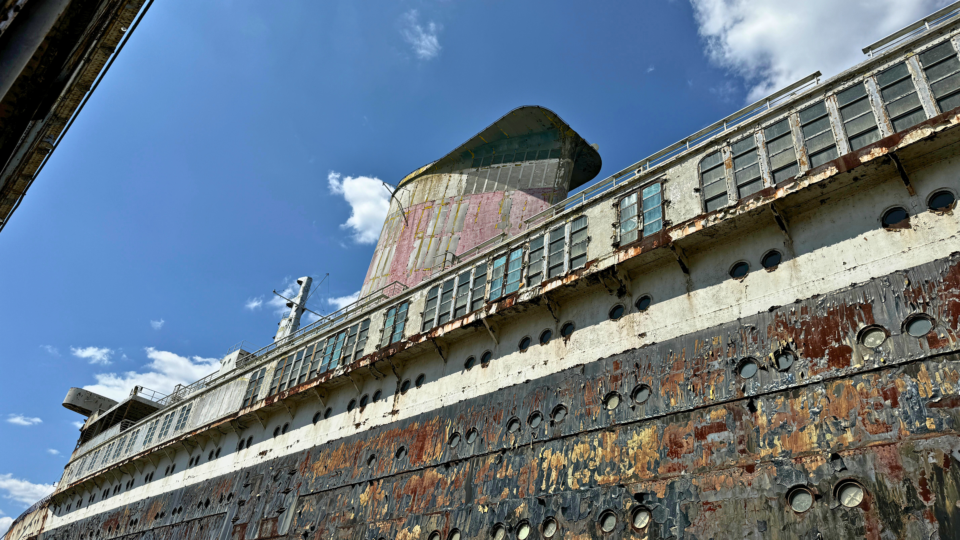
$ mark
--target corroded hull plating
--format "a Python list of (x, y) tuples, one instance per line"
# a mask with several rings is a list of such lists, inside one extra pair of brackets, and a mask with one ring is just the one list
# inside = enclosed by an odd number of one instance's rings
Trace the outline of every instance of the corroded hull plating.
[[(960, 254), (689, 335), (612, 356), (297, 453), (270, 460), (234, 474), (210, 479), (43, 533), (41, 539), (112, 538), (243, 538), (380, 539), (448, 538), (456, 530), (463, 539), (490, 538), (494, 524), (503, 523), (510, 539), (525, 525), (531, 527), (530, 539), (543, 537), (541, 527), (551, 519), (559, 526), (555, 538), (960, 538), (960, 357), (956, 352), (960, 314)], [(919, 308), (939, 320), (936, 332), (918, 340), (899, 330), (904, 319)], [(863, 325), (881, 325), (892, 334), (878, 350), (867, 353), (855, 343)], [(844, 480), (854, 480), (864, 487), (864, 500), (856, 509), (842, 506), (834, 489)], [(788, 491), (804, 485), (815, 495), (809, 512), (795, 513), (785, 500)], [(787, 372), (777, 371), (766, 352), (788, 346), (797, 353), (796, 364)], [(737, 359), (754, 356), (762, 368), (748, 381), (737, 376)], [(631, 527), (632, 512), (641, 507), (651, 510), (652, 521), (642, 532)], [(648, 385), (651, 397), (641, 404), (632, 399), (639, 385)], [(600, 530), (610, 511), (617, 521), (612, 532)], [(565, 406), (566, 418), (555, 421), (557, 406)], [(521, 422), (517, 432), (506, 428), (514, 417)], [(537, 412), (545, 419), (535, 428), (530, 425)], [(471, 429), (478, 430), (477, 440), (467, 443)], [(612, 408), (612, 392), (623, 399)]]

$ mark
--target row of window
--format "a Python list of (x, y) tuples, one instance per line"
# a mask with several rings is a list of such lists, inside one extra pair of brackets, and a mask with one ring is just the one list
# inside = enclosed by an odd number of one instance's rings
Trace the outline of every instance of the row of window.
[[(867, 87), (873, 81), (863, 81), (837, 93), (834, 98), (840, 123), (835, 134), (826, 101), (821, 101), (702, 158), (699, 167), (703, 202), (706, 212), (714, 211), (728, 204), (729, 200), (726, 160), (732, 162), (731, 179), (738, 199), (755, 193), (764, 187), (761, 163), (763, 154), (771, 180), (775, 184), (796, 176), (800, 171), (797, 155), (800, 149), (805, 149), (812, 169), (839, 157), (836, 134), (845, 134), (851, 151), (856, 151), (881, 139), (881, 130)], [(896, 133), (928, 119), (917, 90), (917, 81), (925, 81), (940, 113), (960, 106), (960, 61), (951, 41), (947, 41), (919, 54), (917, 66), (911, 65), (911, 60), (902, 62), (874, 75), (880, 102), (876, 105), (883, 108)], [(791, 130), (791, 119), (795, 120), (798, 130)], [(919, 72), (911, 73), (918, 66)]]
[(471, 167), (476, 168), (486, 167), (492, 165), (506, 164), (549, 159), (559, 159), (561, 156), (561, 149), (556, 148), (552, 149), (533, 149), (524, 151), (520, 150), (481, 157), (475, 157), (472, 161)]

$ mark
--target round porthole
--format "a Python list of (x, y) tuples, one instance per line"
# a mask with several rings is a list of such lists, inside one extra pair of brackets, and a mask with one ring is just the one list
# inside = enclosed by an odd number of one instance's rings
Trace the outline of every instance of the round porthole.
[(575, 325), (571, 322), (566, 322), (561, 328), (560, 334), (564, 338), (569, 338), (575, 330)]
[(863, 502), (864, 496), (864, 492), (863, 488), (859, 483), (852, 481), (844, 481), (839, 484), (836, 490), (837, 498), (842, 505), (849, 508), (853, 508), (858, 506)]
[(858, 338), (859, 343), (865, 347), (870, 348), (876, 348), (881, 346), (886, 340), (888, 336), (886, 330), (879, 326), (868, 326), (860, 331)]
[(738, 363), (737, 370), (739, 376), (744, 379), (749, 379), (755, 376), (759, 369), (757, 362), (751, 358), (745, 358)]
[(631, 395), (632, 398), (635, 403), (640, 404), (644, 403), (650, 398), (651, 390), (649, 386), (641, 384), (634, 389)]
[(905, 320), (903, 327), (906, 333), (913, 337), (919, 338), (925, 336), (934, 329), (934, 322), (932, 318), (926, 315), (919, 314), (917, 315), (912, 315)]
[(642, 312), (647, 310), (650, 306), (652, 302), (652, 297), (649, 295), (643, 295), (636, 301), (635, 306), (638, 311)]
[(221, 453), (221, 447), (218, 447), (215, 453), (215, 458), (219, 458), (219, 457)]
[(273, 437), (278, 437), (280, 434), (281, 430), (280, 426), (277, 426), (273, 432)]
[(539, 339), (539, 344), (543, 345), (547, 344), (552, 338), (552, 332), (550, 329), (546, 329), (540, 334)]
[(617, 524), (617, 518), (616, 514), (612, 511), (609, 510), (602, 513), (598, 521), (600, 527), (603, 532), (607, 533), (612, 532), (615, 528)]
[(742, 261), (736, 263), (730, 268), (729, 273), (730, 277), (735, 279), (739, 279), (745, 277), (749, 272), (749, 263)]
[(638, 507), (632, 512), (631, 521), (632, 526), (637, 530), (641, 530), (647, 527), (651, 520), (651, 511), (645, 507)]
[(795, 354), (790, 349), (782, 349), (774, 353), (774, 363), (777, 370), (783, 372), (789, 370), (796, 360)]
[(555, 536), (558, 530), (558, 524), (556, 520), (552, 517), (546, 519), (542, 527), (544, 537), (551, 538)]
[(452, 448), (456, 448), (459, 444), (461, 437), (459, 433), (460, 432), (455, 432), (449, 437), (448, 441), (448, 445)]
[(617, 320), (623, 316), (625, 309), (623, 305), (618, 304), (613, 306), (608, 313), (609, 320)]
[(526, 336), (526, 337), (522, 338), (518, 345), (519, 350), (522, 351), (526, 351), (530, 346), (532, 341), (530, 337)]
[(793, 511), (797, 513), (803, 513), (809, 510), (812, 506), (814, 501), (814, 497), (810, 490), (805, 487), (796, 487), (789, 492), (787, 496), (788, 504)]
[(397, 450), (395, 454), (395, 458), (399, 460), (399, 459), (403, 459), (407, 454), (406, 448), (404, 446), (400, 446)]
[(322, 417), (322, 413), (318, 411), (318, 412), (314, 414), (312, 418), (312, 422), (313, 424), (317, 424)]
[(415, 385), (417, 388), (421, 388), (425, 382), (425, 374), (420, 374), (416, 379), (415, 381)]
[(529, 537), (531, 532), (531, 527), (528, 521), (523, 521), (518, 524), (517, 531), (517, 538), (520, 540), (525, 540)]
[(508, 433), (515, 433), (519, 430), (521, 426), (521, 422), (518, 418), (514, 417), (509, 420), (507, 424), (507, 429)]
[(901, 207), (895, 207), (886, 211), (881, 218), (881, 223), (884, 228), (891, 228), (908, 219), (909, 215), (905, 209)]
[(253, 440), (253, 437), (251, 436), (247, 438), (246, 444), (247, 448), (253, 447), (252, 446)]
[(493, 528), (491, 532), (491, 537), (494, 540), (504, 540), (506, 536), (506, 529), (503, 524), (497, 523)]
[(449, 540), (461, 540), (461, 535), (459, 530), (457, 529), (453, 529), (449, 534), (447, 538)]
[(543, 415), (538, 411), (534, 411), (528, 418), (528, 424), (530, 427), (535, 429), (541, 425), (543, 420)]
[(615, 410), (619, 406), (620, 402), (620, 395), (616, 392), (609, 392), (604, 398), (604, 407), (609, 411)]
[(361, 398), (359, 402), (359, 406), (362, 408), (366, 407), (369, 401), (369, 396), (365, 393)]
[(289, 427), (289, 423), (285, 423), (282, 428), (281, 430), (281, 434), (285, 434), (288, 431)]
[(436, 531), (431, 532), (428, 538), (428, 540), (440, 540), (441, 537), (440, 532), (435, 530)]
[(473, 368), (476, 362), (476, 358), (473, 356), (469, 356), (471, 357), (468, 357), (464, 364), (464, 369), (469, 370)]
[(238, 451), (240, 451), (244, 449), (246, 444), (245, 440), (240, 440), (238, 444)]
[(466, 442), (469, 444), (473, 444), (476, 440), (478, 437), (478, 431), (475, 429), (470, 429), (466, 435)]
[(772, 250), (763, 255), (761, 259), (761, 263), (764, 269), (771, 269), (777, 267), (782, 261), (782, 254), (776, 250)]
[(372, 402), (376, 402), (380, 400), (382, 396), (382, 391), (378, 389), (373, 395), (372, 400)]
[(332, 409), (333, 408), (329, 407), (325, 410), (323, 417), (324, 419), (328, 419), (331, 415), (332, 413)]
[(956, 200), (955, 194), (947, 190), (940, 190), (931, 195), (928, 201), (928, 209), (935, 211), (944, 211), (949, 210)]
[(357, 402), (355, 399), (351, 399), (347, 407), (347, 411), (350, 412), (356, 408)]
[(492, 353), (489, 351), (485, 351), (481, 356), (480, 363), (481, 361), (481, 366), (485, 367), (485, 366), (489, 365), (490, 361), (492, 358)]
[(368, 467), (373, 466), (376, 461), (376, 456), (375, 454), (371, 454), (367, 459), (366, 463)]
[(551, 418), (553, 423), (558, 424), (564, 421), (564, 420), (567, 415), (567, 408), (562, 405), (557, 405), (551, 413)]
[(408, 378), (401, 383), (401, 384), (400, 388), (401, 394), (405, 394), (410, 388), (411, 384), (411, 382)]

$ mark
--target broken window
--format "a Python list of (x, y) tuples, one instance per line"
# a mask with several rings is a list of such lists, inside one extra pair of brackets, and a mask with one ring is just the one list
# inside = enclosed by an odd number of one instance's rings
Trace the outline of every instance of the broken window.
[(461, 273), (457, 278), (457, 283), (455, 293), (455, 297), (453, 318), (456, 319), (466, 314), (467, 312), (469, 296), (471, 286), (470, 283), (470, 269)]
[(587, 235), (587, 216), (580, 216), (573, 221), (570, 226), (570, 269), (579, 268), (585, 266), (587, 259), (587, 246), (589, 242), (589, 238)]
[(545, 236), (540, 236), (530, 241), (530, 245), (529, 260), (527, 274), (527, 286), (538, 285), (543, 279), (544, 256), (545, 252), (544, 246), (545, 240)]
[(477, 265), (474, 269), (471, 292), (470, 311), (474, 311), (481, 308), (484, 302), (486, 284), (487, 270), (487, 263), (484, 262)]
[(565, 225), (552, 230), (549, 234), (547, 275), (548, 279), (558, 276), (564, 272), (565, 254)]
[(799, 118), (802, 132), (811, 168), (817, 167), (838, 157), (838, 152), (834, 135), (825, 102), (822, 101), (799, 112)]
[(253, 404), (257, 399), (262, 382), (265, 374), (266, 368), (262, 368), (258, 371), (253, 372), (247, 386), (242, 404), (242, 408), (245, 408)]
[(725, 206), (728, 202), (724, 163), (721, 152), (717, 151), (709, 155), (702, 159), (699, 166), (705, 207), (706, 212), (710, 212)]
[(895, 131), (901, 131), (927, 119), (906, 62), (903, 62), (880, 73), (876, 77), (884, 104)]
[(192, 408), (192, 403), (190, 403), (180, 409), (179, 412), (174, 430), (174, 433), (177, 433), (183, 430), (187, 425), (190, 415)]
[(451, 278), (443, 282), (440, 295), (440, 300), (437, 319), (437, 325), (442, 325), (450, 320), (454, 293), (455, 279)]
[(403, 302), (387, 310), (385, 320), (381, 346), (385, 346), (398, 341), (402, 340), (405, 325), (408, 306), (408, 302)]
[(837, 94), (836, 98), (839, 112), (844, 124), (844, 128), (849, 139), (851, 150), (858, 150), (880, 139), (880, 133), (875, 119), (867, 92), (864, 84), (860, 83)]
[(437, 305), (439, 300), (439, 294), (440, 286), (438, 285), (429, 289), (422, 318), (421, 332), (425, 332), (434, 326), (436, 318)]
[(145, 436), (144, 438), (143, 447), (147, 447), (153, 440), (158, 425), (159, 419), (156, 419), (149, 424), (146, 430)]
[(799, 168), (788, 118), (784, 119), (764, 129), (764, 135), (772, 178), (775, 184), (798, 175)]
[(733, 157), (734, 173), (735, 182), (740, 198), (746, 197), (762, 189), (763, 185), (759, 162), (759, 155), (755, 137), (751, 135), (746, 138), (735, 143), (731, 147)]
[(947, 41), (920, 54), (919, 59), (934, 98), (939, 106), (941, 113), (960, 106), (960, 63), (953, 45)]
[(163, 417), (161, 424), (160, 430), (158, 436), (158, 440), (162, 440), (168, 436), (173, 422), (173, 412), (170, 412)]

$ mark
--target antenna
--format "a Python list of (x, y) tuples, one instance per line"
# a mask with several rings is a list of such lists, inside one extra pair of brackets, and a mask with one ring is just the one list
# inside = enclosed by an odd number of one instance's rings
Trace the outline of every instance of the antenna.
[(287, 306), (292, 308), (295, 304), (302, 308), (303, 310), (308, 311), (318, 316), (322, 317), (322, 315), (311, 310), (305, 307), (305, 300), (303, 307), (299, 306), (295, 301), (288, 298), (282, 295), (275, 290), (273, 290), (273, 294), (277, 295), (287, 301)]
[(401, 214), (405, 221), (405, 225), (409, 225), (407, 221), (406, 213), (401, 204), (399, 200), (394, 196), (396, 189), (391, 190), (389, 185), (385, 182), (381, 181), (385, 189), (387, 189), (390, 194), (392, 200), (396, 200), (401, 210)]

